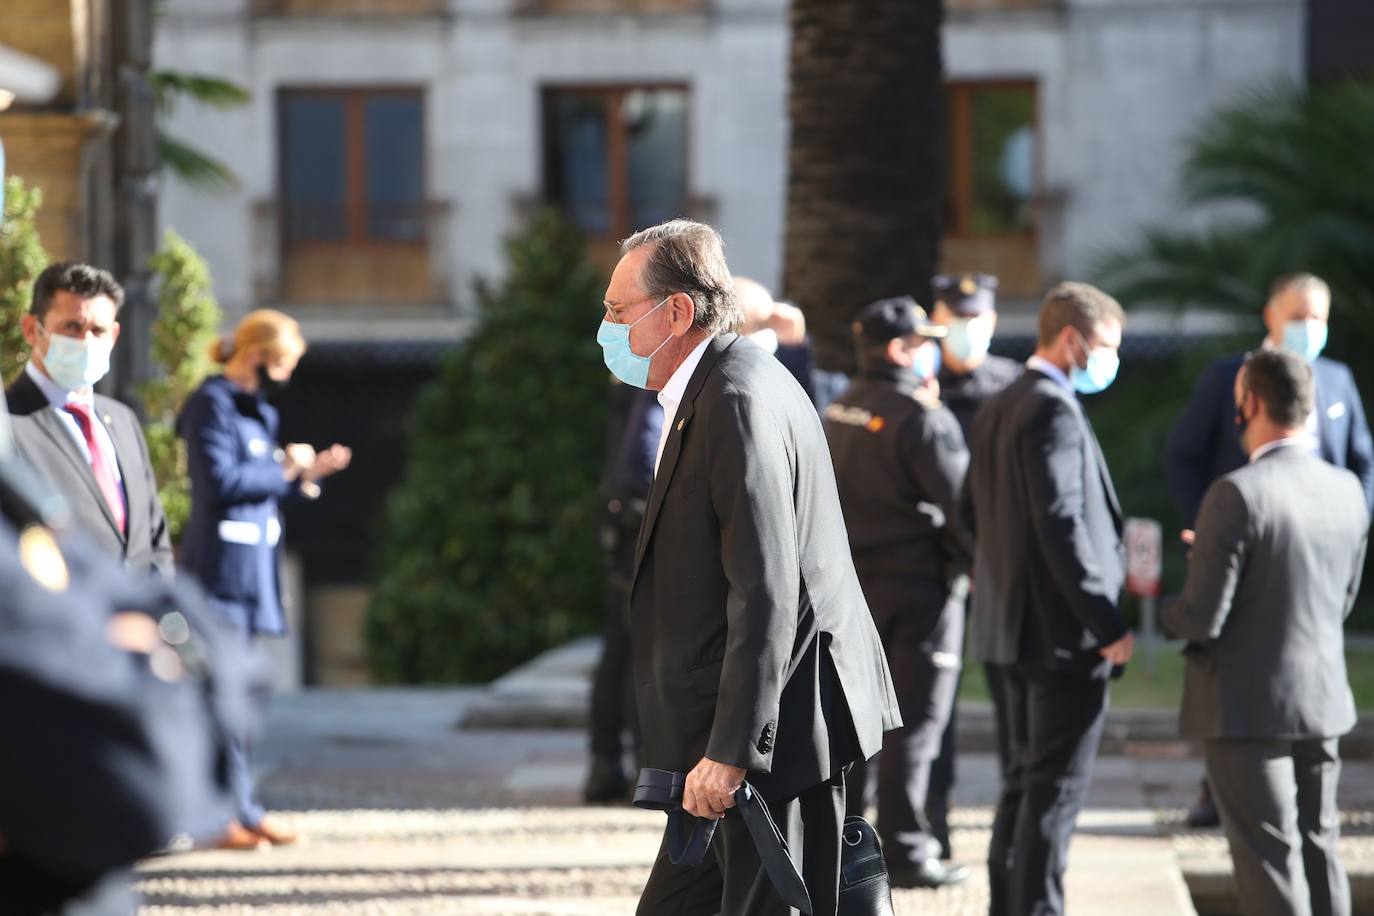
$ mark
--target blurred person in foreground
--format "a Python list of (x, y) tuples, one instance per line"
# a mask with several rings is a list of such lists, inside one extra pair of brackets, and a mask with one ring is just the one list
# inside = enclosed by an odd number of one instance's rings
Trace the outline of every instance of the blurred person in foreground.
[(961, 511), (975, 538), (973, 609), (969, 619), (971, 656), (1001, 666), (1003, 691), (993, 699), (1010, 747), (989, 850), (992, 916), (1050, 915), (1064, 912), (1063, 875), (1076, 819), (1086, 797), (1106, 715), (1109, 677), (1130, 659), (1134, 642), (1118, 607), (1125, 574), (1122, 513), (1100, 446), (1077, 395), (1103, 392), (1116, 377), (1125, 315), (1117, 301), (1089, 284), (1063, 283), (1049, 291), (1040, 311), (1038, 345), (1022, 377), (987, 402), (974, 420), (970, 471)]
[(136, 903), (130, 884), (133, 863), (174, 843), (217, 836), (231, 815), (230, 788), (225, 777), (226, 734), (249, 732), (256, 718), (261, 669), (206, 611), (203, 595), (187, 580), (134, 572), (88, 542), (81, 531), (66, 529), (67, 507), (34, 472), (12, 455), (8, 418), (0, 404), (0, 694), (0, 724), (7, 737), (0, 749), (0, 910), (8, 916), (132, 916)]
[(155, 570), (169, 577), (175, 574), (170, 535), (141, 427), (135, 412), (118, 401), (94, 393), (93, 386), (109, 372), (112, 351), (119, 337), (118, 313), (124, 301), (124, 290), (109, 272), (86, 264), (63, 262), (46, 267), (35, 281), (29, 311), (22, 319), (22, 332), (32, 351), (28, 364), (6, 392), (13, 421), (15, 447), (20, 456), (69, 502), (74, 525), (95, 545), (137, 571)]
[(607, 366), (624, 383), (659, 391), (665, 421), (636, 557), (631, 596), (632, 647), (646, 767), (686, 773), (682, 807), (689, 815), (720, 820), (709, 857), (693, 868), (672, 865), (666, 836), (639, 903), (638, 914), (787, 914), (791, 911), (768, 878), (734, 797), (746, 778), (766, 801), (806, 884), (816, 916), (833, 916), (837, 905), (846, 766), (878, 752), (884, 731), (900, 723), (886, 662), (849, 556), (832, 467), (817, 412), (795, 380), (768, 352), (730, 330), (742, 321), (719, 234), (708, 225), (676, 219), (638, 233), (626, 241), (607, 290), (598, 335)]
[[(1311, 449), (1332, 465), (1351, 470), (1361, 481), (1367, 510), (1374, 510), (1374, 446), (1359, 392), (1348, 366), (1320, 356), (1327, 341), (1331, 294), (1326, 283), (1310, 273), (1294, 273), (1276, 279), (1262, 315), (1268, 332), (1261, 348), (1281, 348), (1296, 353), (1311, 364), (1315, 389), (1312, 412), (1303, 425)], [(1166, 445), (1163, 466), (1186, 533), (1192, 530), (1204, 492), (1215, 480), (1247, 463), (1233, 419), (1233, 395), (1235, 380), (1245, 358), (1242, 353), (1217, 359), (1203, 372), (1186, 407), (1177, 420)], [(1221, 821), (1205, 780), (1199, 796), (1188, 812), (1188, 824), (1197, 827), (1215, 826)]]
[[(973, 420), (983, 403), (1015, 381), (1024, 370), (1024, 364), (988, 352), (997, 324), (996, 300), (997, 278), (986, 274), (938, 275), (931, 280), (935, 298), (930, 320), (948, 330), (941, 344), (942, 358), (938, 378), (940, 399), (956, 417), (966, 441), (970, 437)], [(925, 811), (934, 838), (940, 843), (942, 860), (953, 858), (948, 824), (949, 802), (956, 779), (957, 729), (957, 701), (951, 710), (942, 738), (939, 755), (932, 765)], [(984, 664), (983, 669), (991, 697), (1001, 692), (1000, 672), (995, 664)], [(1000, 749), (1007, 747), (1006, 735), (998, 736), (1000, 772), (1005, 773), (1008, 761)], [(962, 644), (956, 652), (962, 658)], [(958, 677), (962, 681), (962, 665)]]
[(788, 370), (802, 387), (810, 399), (815, 403), (814, 360), (804, 315), (800, 309), (788, 302), (776, 301), (763, 285), (746, 277), (733, 277), (735, 293), (744, 318), (737, 332), (774, 355)]
[(968, 869), (941, 863), (941, 846), (924, 814), (931, 771), (954, 703), (962, 653), (971, 546), (958, 527), (958, 503), (969, 457), (957, 419), (931, 390), (940, 362), (940, 340), (946, 329), (928, 321), (924, 311), (908, 296), (877, 301), (860, 312), (852, 325), (860, 373), (850, 388), (825, 409), (824, 421), (855, 569), (891, 666), (903, 727), (886, 735), (876, 763), (856, 762), (847, 778), (848, 812), (862, 817), (869, 796), (876, 794), (878, 830), (893, 886), (935, 888), (966, 881)]
[[(284, 636), (286, 624), (280, 597), (279, 550), (282, 528), (278, 504), (290, 497), (318, 498), (319, 481), (349, 466), (351, 451), (337, 444), (316, 454), (308, 444), (277, 445), (279, 417), (267, 397), (287, 384), (307, 346), (295, 321), (278, 311), (259, 310), (244, 316), (231, 338), (215, 342), (211, 355), (224, 372), (206, 379), (187, 400), (177, 421), (177, 432), (186, 442), (193, 506), (181, 542), (182, 566), (197, 578), (209, 594), (211, 608), (248, 641), (257, 636)], [(270, 821), (254, 798), (248, 742), (236, 739), (231, 746), (230, 762), (238, 815), (221, 841), (222, 848), (251, 849), (264, 843), (287, 844), (297, 841), (296, 834)]]
[(1186, 639), (1186, 673), (1180, 725), (1183, 736), (1203, 741), (1206, 769), (1227, 835), (1242, 910), (1249, 916), (1347, 916), (1351, 911), (1349, 880), (1339, 858), (1338, 739), (1355, 725), (1356, 712), (1346, 672), (1342, 629), (1360, 585), (1369, 520), (1360, 479), (1313, 454), (1306, 434), (1315, 399), (1312, 368), (1303, 356), (1276, 348), (1253, 353), (1244, 363), (1233, 389), (1233, 415), (1249, 463), (1214, 482), (1202, 499), (1183, 594), (1162, 604), (1160, 619), (1165, 633)]

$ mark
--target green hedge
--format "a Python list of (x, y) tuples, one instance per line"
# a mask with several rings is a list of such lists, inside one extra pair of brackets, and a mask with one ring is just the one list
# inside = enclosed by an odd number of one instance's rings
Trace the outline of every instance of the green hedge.
[(368, 612), (367, 637), (371, 665), (378, 679), (395, 682), (466, 682), (487, 680), (574, 635), (595, 630), (600, 618), (603, 577), (597, 537), (597, 485), (604, 449), (606, 371), (595, 339), (605, 278), (587, 262), (582, 239), (559, 219), (547, 213), (536, 216), (527, 232), (507, 244), (508, 278), (496, 289), (479, 283), (480, 326), (444, 360), (439, 378), (418, 398), (406, 475), (388, 502), (379, 582)]

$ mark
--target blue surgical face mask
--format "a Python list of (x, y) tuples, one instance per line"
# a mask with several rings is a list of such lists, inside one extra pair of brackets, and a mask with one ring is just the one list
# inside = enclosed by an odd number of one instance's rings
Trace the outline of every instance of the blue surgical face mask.
[(1107, 389), (1115, 379), (1119, 369), (1120, 361), (1118, 351), (1108, 347), (1099, 347), (1088, 351), (1087, 361), (1084, 367), (1072, 366), (1070, 372), (1070, 381), (1077, 392), (1087, 395), (1097, 394)]
[(58, 384), (67, 389), (78, 391), (90, 388), (109, 372), (113, 342), (107, 338), (99, 338), (89, 335), (80, 339), (52, 333), (46, 327), (38, 325), (50, 340), (47, 352), (43, 356), (43, 366), (49, 376)]
[(1282, 347), (1299, 355), (1309, 362), (1313, 361), (1321, 354), (1328, 340), (1328, 326), (1326, 322), (1313, 319), (1298, 319), (1286, 323), (1283, 330)]
[(932, 378), (938, 374), (942, 360), (941, 348), (938, 344), (924, 343), (913, 352), (913, 360), (911, 368), (915, 375), (923, 381)]
[(987, 322), (973, 319), (955, 319), (948, 326), (948, 333), (944, 343), (952, 357), (962, 363), (966, 363), (980, 359), (989, 351), (992, 336)]
[(628, 325), (612, 322), (603, 318), (597, 336), (598, 343), (602, 346), (605, 365), (617, 379), (626, 384), (646, 389), (652, 357), (673, 338), (671, 333), (653, 352), (646, 356), (636, 355), (630, 347), (630, 330), (669, 300), (670, 296), (665, 298), (633, 323)]

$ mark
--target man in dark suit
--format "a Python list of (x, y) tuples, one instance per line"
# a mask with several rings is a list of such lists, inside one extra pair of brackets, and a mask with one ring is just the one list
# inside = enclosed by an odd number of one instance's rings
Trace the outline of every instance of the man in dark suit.
[[(1326, 342), (1330, 303), (1329, 287), (1312, 274), (1290, 274), (1276, 280), (1262, 315), (1268, 332), (1262, 346), (1287, 348), (1311, 362), (1315, 381), (1314, 409), (1304, 428), (1319, 456), (1333, 465), (1353, 471), (1362, 483), (1366, 508), (1374, 512), (1374, 444), (1358, 390), (1348, 366), (1319, 356)], [(1234, 425), (1233, 387), (1245, 355), (1238, 354), (1216, 360), (1200, 376), (1192, 396), (1170, 434), (1164, 457), (1165, 472), (1185, 529), (1192, 530), (1204, 492), (1215, 480), (1247, 463)], [(1188, 824), (1199, 827), (1217, 826), (1220, 818), (1205, 781), (1199, 797), (1188, 812)]]
[(1131, 658), (1132, 640), (1117, 606), (1125, 574), (1121, 511), (1101, 449), (1076, 394), (1102, 392), (1115, 378), (1124, 319), (1122, 308), (1110, 296), (1084, 283), (1064, 283), (1050, 291), (1040, 311), (1038, 346), (1022, 377), (986, 403), (974, 421), (971, 468), (963, 505), (965, 523), (975, 531), (974, 587), (969, 649), (973, 657), (1002, 666), (1004, 685), (996, 710), (1010, 739), (1007, 767), (988, 856), (993, 916), (1063, 913), (1062, 878), (1072, 831), (1086, 794), (1105, 718), (1109, 675)]
[(1340, 767), (1337, 738), (1354, 727), (1356, 713), (1346, 674), (1342, 627), (1359, 589), (1369, 522), (1359, 479), (1312, 454), (1305, 432), (1315, 399), (1312, 369), (1301, 356), (1279, 349), (1259, 351), (1246, 361), (1234, 388), (1233, 412), (1250, 462), (1210, 486), (1199, 511), (1188, 576), (1182, 595), (1163, 604), (1160, 618), (1165, 631), (1188, 640), (1181, 734), (1203, 740), (1206, 767), (1229, 842), (1242, 911), (1253, 916), (1300, 914), (1347, 916), (1351, 910), (1349, 881), (1337, 854), (1340, 824), (1335, 795)]
[(170, 577), (174, 570), (169, 529), (158, 494), (144, 438), (136, 414), (120, 402), (95, 394), (92, 387), (108, 372), (111, 351), (120, 334), (116, 315), (123, 302), (123, 290), (108, 272), (88, 265), (66, 262), (49, 266), (37, 277), (29, 312), (22, 320), (22, 332), (33, 353), (28, 365), (6, 392), (13, 421), (16, 452), (60, 492), (72, 508), (74, 526), (99, 548), (121, 559), (135, 571), (155, 570)]
[(658, 391), (666, 419), (638, 546), (631, 595), (632, 648), (646, 767), (687, 773), (682, 806), (690, 815), (721, 819), (710, 857), (694, 869), (671, 865), (666, 840), (640, 900), (639, 914), (786, 914), (792, 912), (768, 879), (744, 821), (733, 810), (734, 794), (746, 778), (765, 797), (806, 883), (816, 916), (832, 916), (837, 905), (845, 767), (878, 752), (884, 731), (900, 723), (891, 678), (851, 561), (833, 471), (818, 415), (796, 380), (768, 352), (728, 330), (741, 320), (719, 235), (706, 225), (677, 219), (627, 239), (606, 293), (605, 316), (598, 334), (608, 367), (622, 381)]

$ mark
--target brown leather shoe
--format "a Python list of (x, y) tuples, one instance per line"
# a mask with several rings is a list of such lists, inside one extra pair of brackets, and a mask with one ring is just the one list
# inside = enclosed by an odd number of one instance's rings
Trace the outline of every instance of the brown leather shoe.
[(291, 845), (299, 842), (300, 837), (297, 832), (275, 825), (268, 818), (264, 818), (258, 824), (247, 829), (261, 839), (275, 846), (284, 845)]
[(224, 833), (214, 845), (214, 849), (243, 851), (256, 850), (267, 845), (269, 841), (261, 835), (246, 828), (236, 820), (230, 822)]

